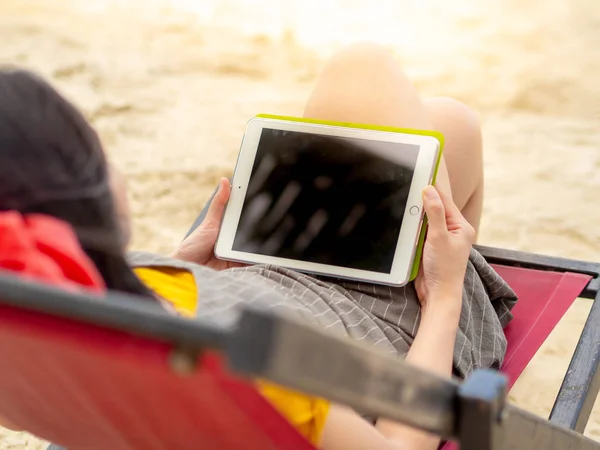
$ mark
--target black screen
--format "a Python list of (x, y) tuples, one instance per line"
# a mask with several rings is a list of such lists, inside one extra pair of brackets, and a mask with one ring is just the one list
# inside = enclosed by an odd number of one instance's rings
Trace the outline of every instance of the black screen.
[(301, 132), (263, 129), (233, 245), (233, 250), (390, 274), (417, 158), (419, 146), (415, 145), (319, 135)]

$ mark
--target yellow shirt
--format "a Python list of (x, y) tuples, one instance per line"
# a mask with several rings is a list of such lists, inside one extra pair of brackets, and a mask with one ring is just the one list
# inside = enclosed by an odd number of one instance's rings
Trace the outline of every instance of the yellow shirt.
[[(309, 396), (263, 381), (257, 381), (256, 383), (261, 393), (305, 438), (315, 446), (319, 444), (321, 436), (329, 410), (329, 402), (323, 399)], [(140, 279), (155, 292), (171, 303), (178, 312), (187, 317), (195, 317), (197, 308), (197, 291), (193, 275), (186, 270), (166, 267), (158, 268), (136, 268), (135, 272)]]

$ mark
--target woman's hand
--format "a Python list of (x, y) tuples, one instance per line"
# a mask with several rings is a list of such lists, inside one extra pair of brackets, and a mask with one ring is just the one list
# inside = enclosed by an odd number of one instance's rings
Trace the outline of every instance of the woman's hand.
[(467, 263), (475, 236), (475, 232), (472, 226), (468, 223), (450, 197), (430, 185), (423, 192), (424, 209), (428, 219), (429, 226), (423, 252), (423, 257), (419, 274), (415, 282), (416, 290), (423, 310), (447, 303), (460, 309), (461, 303), (463, 286)]
[[(421, 319), (417, 333), (406, 358), (407, 362), (444, 377), (449, 377), (452, 372), (453, 354), (462, 305), (462, 293), (466, 266), (475, 235), (474, 229), (464, 218), (452, 199), (430, 185), (423, 192), (424, 209), (429, 221), (429, 228), (423, 252), (423, 258), (419, 274), (415, 281), (415, 285), (422, 309)], [(375, 426), (386, 437), (396, 442), (402, 442), (407, 448), (432, 449), (438, 448), (440, 441), (438, 437), (380, 418)]]
[(207, 214), (204, 220), (196, 230), (181, 243), (179, 247), (171, 256), (177, 259), (191, 262), (210, 267), (216, 270), (224, 270), (233, 267), (242, 267), (244, 264), (221, 260), (217, 259), (214, 253), (214, 249), (218, 235), (224, 211), (230, 195), (231, 184), (227, 178), (222, 178), (219, 185), (218, 190), (212, 201)]

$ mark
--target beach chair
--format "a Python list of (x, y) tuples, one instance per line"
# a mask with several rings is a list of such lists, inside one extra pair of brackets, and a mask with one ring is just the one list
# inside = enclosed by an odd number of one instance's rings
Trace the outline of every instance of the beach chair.
[(581, 436), (600, 386), (597, 368), (600, 349), (600, 307), (595, 301), (548, 422), (503, 402), (505, 393), (577, 296), (599, 299), (600, 265), (497, 249), (479, 248), (521, 297), (514, 311), (515, 317), (506, 330), (509, 346), (503, 376), (489, 371), (476, 372), (462, 384), (436, 377), (350, 340), (333, 337), (323, 331), (256, 311), (244, 311), (235, 325), (227, 328), (167, 315), (137, 297), (109, 292), (105, 298), (41, 284), (7, 272), (0, 274), (0, 416), (15, 426), (70, 449), (111, 450), (154, 449), (290, 449), (306, 450), (313, 449), (255, 389), (251, 379), (258, 377), (345, 404), (372, 416), (388, 417), (459, 442), (463, 450), (552, 448), (569, 449), (600, 449), (600, 444)]

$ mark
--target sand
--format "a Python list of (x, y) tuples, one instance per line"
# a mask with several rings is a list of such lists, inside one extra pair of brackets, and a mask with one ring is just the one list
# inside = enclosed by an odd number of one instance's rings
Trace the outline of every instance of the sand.
[[(50, 78), (69, 98), (76, 102), (99, 130), (111, 158), (129, 177), (135, 229), (134, 248), (166, 253), (175, 246), (221, 176), (231, 174), (246, 120), (258, 112), (298, 114), (324, 61), (339, 45), (359, 39), (371, 39), (393, 46), (423, 95), (451, 95), (477, 108), (482, 113), (485, 145), (486, 196), (480, 243), (549, 254), (597, 260), (600, 254), (600, 211), (597, 200), (600, 189), (600, 87), (600, 8), (595, 0), (456, 1), (448, 3), (438, 0), (415, 2), (379, 1), (377, 10), (357, 0), (306, 0), (299, 2), (224, 0), (97, 0), (91, 3), (72, 0), (0, 0), (0, 63), (16, 64), (31, 68)], [(537, 414), (548, 415), (591, 303), (579, 299), (534, 359), (511, 393), (510, 400)], [(44, 445), (27, 434), (0, 431), (0, 449), (38, 449)], [(591, 418), (587, 434), (600, 439), (600, 407)]]

